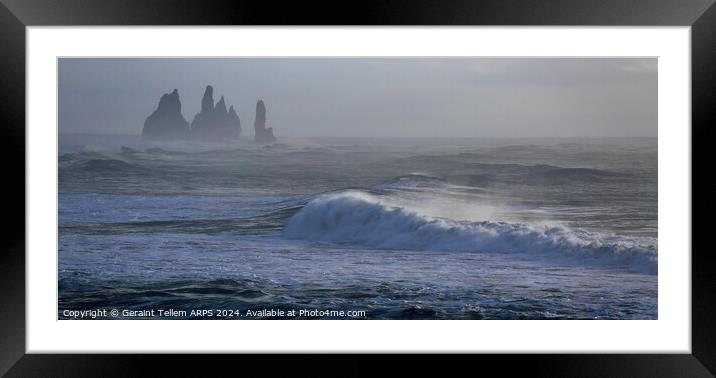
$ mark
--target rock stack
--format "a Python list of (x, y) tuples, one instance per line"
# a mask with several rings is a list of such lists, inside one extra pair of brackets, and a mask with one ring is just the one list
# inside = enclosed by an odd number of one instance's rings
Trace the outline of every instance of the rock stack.
[[(202, 99), (200, 112), (196, 114), (190, 126), (181, 113), (181, 104), (177, 89), (161, 96), (158, 107), (145, 121), (143, 132), (143, 138), (149, 140), (185, 140), (189, 139), (205, 141), (212, 141), (235, 140), (239, 138), (241, 131), (241, 124), (238, 114), (232, 105), (227, 109), (223, 95), (215, 105), (213, 94), (213, 86), (207, 85)], [(259, 100), (256, 105), (255, 132), (254, 142), (266, 144), (276, 141), (272, 129), (266, 127), (266, 108), (263, 101)]]
[(162, 94), (157, 108), (145, 121), (143, 131), (143, 138), (150, 140), (171, 140), (186, 139), (189, 135), (190, 131), (188, 122), (184, 118), (181, 113), (181, 104), (177, 88), (170, 93)]
[(241, 126), (239, 118), (232, 105), (227, 112), (225, 101), (223, 95), (215, 106), (213, 96), (213, 87), (209, 85), (206, 88), (202, 99), (201, 110), (195, 117), (191, 124), (191, 135), (193, 139), (214, 141), (218, 140), (233, 139), (238, 139), (241, 131)]
[(255, 130), (255, 135), (254, 142), (265, 144), (274, 142), (276, 139), (273, 134), (273, 128), (266, 128), (266, 108), (263, 101), (259, 100), (256, 106), (256, 116), (254, 124)]

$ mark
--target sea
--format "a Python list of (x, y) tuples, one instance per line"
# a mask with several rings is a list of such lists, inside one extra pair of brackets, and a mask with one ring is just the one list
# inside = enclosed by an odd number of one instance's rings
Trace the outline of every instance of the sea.
[(99, 314), (95, 319), (346, 319), (657, 319), (658, 269), (657, 142), (655, 138), (574, 139), (564, 138), (282, 138), (272, 145), (259, 145), (246, 140), (218, 143), (151, 143), (137, 136), (60, 134), (58, 160), (58, 319), (77, 319)]

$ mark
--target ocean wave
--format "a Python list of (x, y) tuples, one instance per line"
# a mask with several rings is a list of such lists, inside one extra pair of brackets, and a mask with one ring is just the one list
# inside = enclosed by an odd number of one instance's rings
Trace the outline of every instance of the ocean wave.
[(420, 173), (411, 173), (411, 174), (400, 176), (386, 182), (381, 185), (380, 188), (389, 189), (393, 188), (408, 189), (435, 188), (440, 187), (444, 187), (447, 182), (445, 179), (438, 177)]
[(230, 233), (242, 235), (259, 235), (281, 231), (286, 221), (300, 209), (301, 205), (295, 205), (279, 208), (271, 212), (246, 218), (218, 219), (180, 219), (115, 222), (84, 223), (63, 225), (59, 227), (60, 234), (105, 235), (178, 233), (193, 234), (213, 234)]
[(107, 171), (111, 172), (134, 171), (139, 171), (137, 170), (145, 171), (145, 169), (135, 164), (120, 160), (108, 159), (93, 159), (82, 162), (75, 167), (90, 171)]
[(102, 174), (115, 176), (124, 174), (141, 175), (154, 175), (160, 173), (152, 166), (157, 161), (163, 158), (172, 158), (171, 153), (160, 149), (147, 149), (146, 152), (140, 151), (123, 146), (119, 153), (88, 151), (73, 152), (60, 155), (58, 159), (60, 171), (63, 173)]
[(92, 160), (119, 160), (119, 155), (104, 152), (88, 150), (87, 151), (71, 152), (66, 153), (59, 155), (58, 159), (59, 163), (71, 163), (82, 162)]
[(284, 232), (286, 238), (325, 242), (341, 243), (382, 249), (465, 252), (519, 253), (537, 257), (555, 258), (565, 262), (574, 262), (587, 265), (611, 266), (647, 274), (657, 274), (658, 257), (656, 239), (619, 236), (557, 226), (486, 221), (459, 221), (429, 216), (408, 208), (392, 205), (386, 199), (360, 191), (346, 191), (318, 197), (293, 216), (286, 225)]

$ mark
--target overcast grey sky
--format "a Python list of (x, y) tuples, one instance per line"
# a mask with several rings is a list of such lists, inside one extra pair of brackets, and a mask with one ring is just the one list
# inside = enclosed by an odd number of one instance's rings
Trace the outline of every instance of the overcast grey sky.
[(198, 111), (205, 86), (212, 84), (216, 101), (224, 94), (227, 105), (234, 105), (242, 122), (242, 137), (252, 137), (256, 99), (264, 99), (267, 109), (267, 126), (273, 127), (277, 136), (439, 137), (657, 137), (657, 58), (345, 58), (131, 58), (64, 58), (59, 60), (59, 132), (141, 134), (145, 118), (155, 110), (162, 94), (178, 89), (185, 119), (190, 123)]

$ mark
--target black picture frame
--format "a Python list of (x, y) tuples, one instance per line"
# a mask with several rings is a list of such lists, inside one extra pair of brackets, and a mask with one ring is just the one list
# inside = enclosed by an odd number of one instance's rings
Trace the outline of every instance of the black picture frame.
[[(714, 186), (709, 181), (707, 143), (713, 139), (711, 110), (716, 104), (716, 7), (713, 0), (676, 1), (672, 0), (544, 0), (540, 1), (508, 0), (473, 1), (469, 0), (436, 1), (432, 0), (408, 1), (404, 0), (345, 2), (323, 0), (279, 3), (258, 1), (122, 0), (0, 0), (0, 116), (3, 136), (0, 151), (3, 161), (5, 201), (4, 247), (0, 253), (0, 372), (12, 376), (130, 376), (147, 374), (146, 364), (159, 364), (188, 372), (198, 367), (205, 377), (216, 366), (199, 360), (200, 356), (78, 355), (25, 354), (25, 210), (18, 198), (25, 198), (25, 167), (18, 164), (20, 156), (25, 156), (25, 49), (27, 26), (90, 25), (488, 25), (691, 26), (692, 80), (692, 205), (692, 233), (692, 354), (642, 354), (488, 355), (476, 356), (472, 363), (498, 366), (505, 373), (526, 369), (532, 374), (556, 376), (712, 376), (716, 369), (714, 305), (715, 265), (709, 245), (707, 217), (713, 213), (707, 195)], [(310, 364), (308, 359), (296, 360), (295, 370)], [(353, 362), (343, 367), (353, 366), (356, 373), (361, 365)]]

